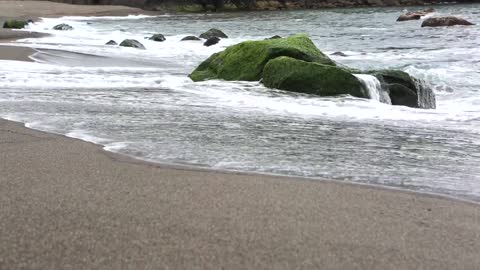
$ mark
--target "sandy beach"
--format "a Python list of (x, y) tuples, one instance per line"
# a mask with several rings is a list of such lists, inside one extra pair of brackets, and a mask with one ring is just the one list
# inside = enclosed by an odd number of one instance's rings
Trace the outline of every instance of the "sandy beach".
[[(480, 208), (478, 204), (440, 196), (332, 181), (228, 172), (155, 164), (104, 151), (101, 146), (59, 135), (32, 130), (19, 123), (0, 119), (0, 269), (477, 269), (480, 264)], [(72, 6), (46, 2), (26, 2), (2, 1), (0, 5), (0, 16), (33, 17), (64, 15), (127, 14), (141, 11), (123, 7)], [(1, 46), (0, 59), (27, 61), (34, 50), (12, 46)], [(0, 35), (0, 44), (15, 38), (7, 31)], [(22, 4), (29, 8), (15, 8)]]

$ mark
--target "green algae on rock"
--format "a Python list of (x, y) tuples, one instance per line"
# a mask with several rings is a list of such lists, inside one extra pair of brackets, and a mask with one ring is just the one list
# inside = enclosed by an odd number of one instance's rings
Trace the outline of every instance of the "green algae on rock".
[(7, 20), (9, 21), (5, 21), (3, 25), (3, 28), (16, 29), (22, 29), (26, 27), (24, 26), (27, 26), (29, 22), (25, 20)]
[(311, 62), (307, 62), (289, 57), (278, 57), (268, 62), (263, 71), (263, 84), (267, 87), (296, 92), (325, 96), (350, 95), (358, 97), (367, 98), (363, 85), (354, 75), (340, 67)]
[(314, 62), (328, 65), (335, 66), (335, 62), (322, 53), (308, 37), (309, 36), (301, 34), (285, 38), (268, 40), (252, 41), (247, 41), (228, 47), (224, 51), (214, 54), (198, 66), (189, 76), (194, 81), (202, 81), (214, 79), (253, 81), (259, 81), (262, 77), (263, 69), (268, 62), (273, 59), (282, 56), (287, 56), (308, 62)]

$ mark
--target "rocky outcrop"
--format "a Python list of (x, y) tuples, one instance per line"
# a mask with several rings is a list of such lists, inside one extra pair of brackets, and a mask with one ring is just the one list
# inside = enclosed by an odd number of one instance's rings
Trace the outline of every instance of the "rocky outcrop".
[(220, 30), (213, 28), (205, 32), (200, 35), (199, 37), (205, 39), (214, 38), (212, 37), (221, 38), (228, 38), (228, 36)]
[(162, 42), (166, 40), (166, 39), (163, 34), (155, 34), (153, 35), (149, 38), (147, 39), (152, 40), (158, 42)]
[(130, 47), (145, 50), (145, 49), (144, 45), (139, 42), (139, 41), (131, 39), (127, 39), (123, 41), (122, 41), (119, 46), (126, 47)]
[(408, 12), (399, 16), (397, 19), (397, 21), (403, 21), (414, 20), (418, 20), (422, 17), (428, 14), (435, 12), (436, 11), (432, 8), (431, 8), (421, 11)]
[(256, 41), (248, 41), (235, 45), (229, 47), (222, 52), (214, 54), (207, 59), (190, 74), (190, 78), (195, 81), (202, 81), (212, 79), (236, 80), (251, 81), (257, 81), (261, 79), (264, 66), (272, 59), (282, 56), (286, 56), (310, 62), (315, 62), (330, 65), (335, 65), (335, 63), (320, 51), (306, 35), (297, 35), (287, 38)]
[[(273, 10), (296, 9), (313, 9), (332, 8), (355, 7), (399, 6), (408, 6), (434, 4), (439, 3), (439, 1), (433, 0), (184, 0), (180, 1), (176, 0), (50, 0), (52, 1), (73, 4), (100, 5), (119, 5), (137, 7), (149, 10), (187, 12), (198, 12), (228, 10)], [(456, 3), (471, 3), (476, 2), (476, 0), (457, 0)]]
[(3, 25), (3, 28), (16, 29), (22, 29), (29, 24), (29, 21), (23, 20), (7, 20), (9, 21), (5, 21)]
[(53, 30), (66, 31), (73, 30), (73, 27), (67, 24), (63, 23), (58, 25), (57, 25), (53, 27)]
[(210, 38), (209, 38), (205, 41), (203, 45), (208, 47), (216, 44), (220, 42), (220, 38), (216, 37), (212, 37)]
[(109, 41), (104, 45), (118, 45), (118, 43), (113, 40), (111, 40)]
[(433, 17), (425, 19), (422, 24), (421, 27), (435, 27), (446, 26), (463, 25), (467, 26), (471, 25), (475, 25), (474, 24), (464, 19), (452, 16), (447, 16), (443, 17)]
[(189, 76), (194, 81), (201, 81), (213, 79), (220, 79), (232, 81), (261, 81), (266, 87), (279, 89), (288, 91), (327, 96), (349, 95), (361, 98), (368, 98), (395, 105), (402, 105), (411, 107), (428, 109), (435, 108), (435, 97), (433, 91), (422, 82), (399, 70), (385, 70), (364, 72), (338, 65), (320, 51), (306, 35), (296, 35), (288, 38), (256, 41), (247, 41), (229, 47), (222, 52), (215, 53), (197, 67)]

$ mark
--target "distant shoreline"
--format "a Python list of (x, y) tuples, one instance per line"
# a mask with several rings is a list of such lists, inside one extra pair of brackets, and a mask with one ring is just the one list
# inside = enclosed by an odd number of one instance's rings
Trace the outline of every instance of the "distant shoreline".
[[(174, 0), (77, 0), (73, 3), (88, 5), (121, 5), (134, 7), (152, 11), (169, 12), (184, 12), (189, 13), (215, 11), (266, 11), (289, 10), (329, 9), (334, 8), (358, 8), (391, 7), (424, 6), (454, 4), (466, 4), (475, 3), (475, 0), (446, 1), (424, 0), (338, 0), (334, 1), (318, 0), (307, 0), (303, 1), (293, 0), (222, 0), (205, 0), (201, 1), (195, 0), (185, 0), (180, 3)], [(54, 0), (52, 1), (64, 3), (72, 3), (72, 0)]]

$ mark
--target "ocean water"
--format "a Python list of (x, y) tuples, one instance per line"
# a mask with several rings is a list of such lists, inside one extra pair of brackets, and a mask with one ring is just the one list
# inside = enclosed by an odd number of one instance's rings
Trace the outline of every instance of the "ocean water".
[[(109, 150), (156, 162), (182, 164), (213, 168), (323, 178), (392, 186), (407, 189), (446, 194), (480, 201), (480, 27), (420, 28), (421, 21), (394, 22), (404, 8), (363, 9), (176, 15), (89, 18), (81, 17), (47, 18), (28, 27), (32, 30), (54, 34), (46, 38), (21, 40), (16, 44), (36, 48), (35, 63), (0, 61), (0, 117), (23, 122), (29, 127), (62, 134), (102, 144)], [(187, 76), (196, 66), (213, 53), (244, 40), (257, 40), (276, 35), (287, 36), (298, 33), (307, 33), (321, 50), (328, 54), (343, 51), (348, 57), (331, 56), (336, 62), (361, 69), (398, 68), (424, 80), (434, 89), (437, 99), (437, 110), (422, 110), (380, 103), (378, 94), (372, 88), (371, 100), (348, 97), (324, 98), (269, 89), (256, 82), (237, 82), (213, 81), (194, 83)], [(230, 38), (208, 48), (197, 41), (180, 42), (181, 38), (188, 35), (198, 35), (212, 27), (222, 29)], [(437, 15), (457, 15), (480, 24), (480, 5), (437, 6)], [(120, 42), (126, 38), (136, 38), (148, 49), (142, 50), (103, 45), (110, 39)], [(143, 38), (155, 33), (162, 33), (168, 39), (160, 44)], [(73, 31), (51, 31), (52, 26), (66, 22), (74, 27)]]

